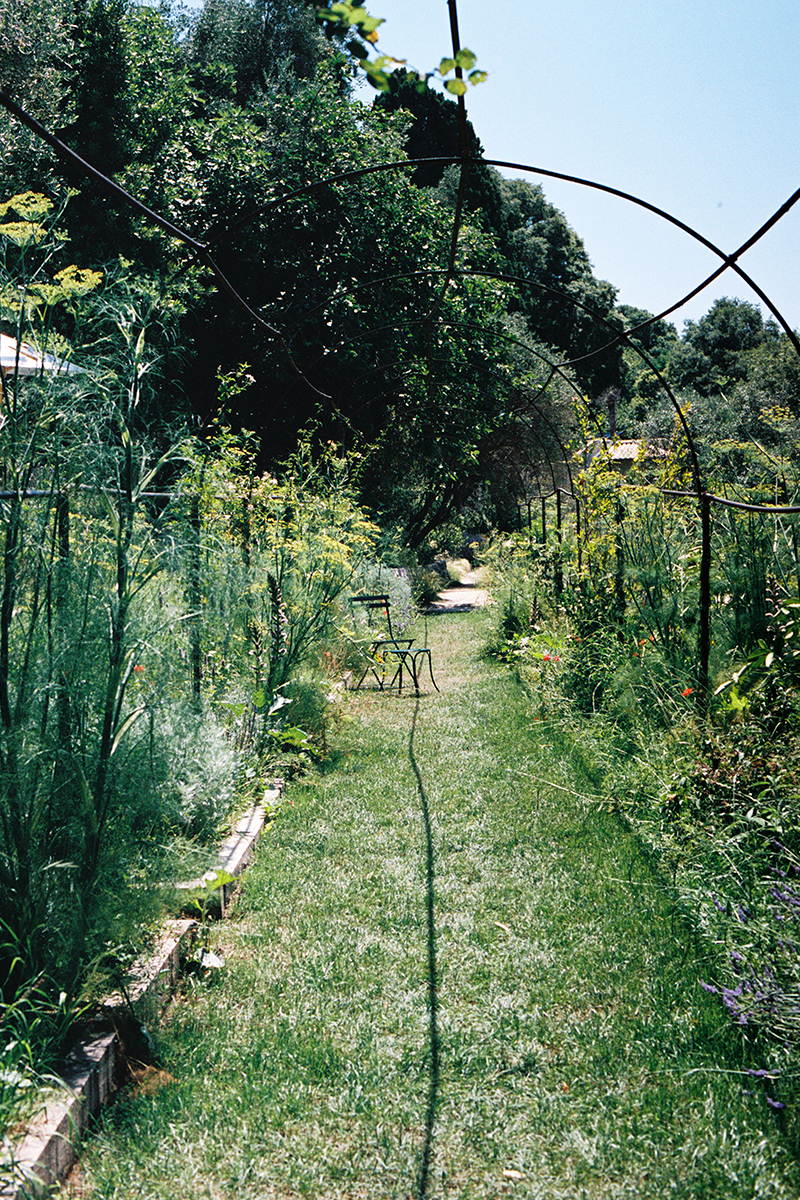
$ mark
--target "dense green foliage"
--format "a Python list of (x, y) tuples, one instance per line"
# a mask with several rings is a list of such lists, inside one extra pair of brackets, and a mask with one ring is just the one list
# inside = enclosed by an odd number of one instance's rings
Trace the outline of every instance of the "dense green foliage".
[[(600, 454), (579, 478), (581, 528), (568, 516), (556, 537), (538, 541), (533, 530), (498, 543), (487, 556), (496, 573), (499, 620), (490, 650), (519, 672), (540, 720), (564, 722), (595, 769), (602, 792), (659, 856), (711, 948), (713, 963), (703, 981), (753, 1048), (766, 1057), (772, 1077), (794, 1080), (790, 1067), (800, 1033), (797, 1017), (800, 847), (800, 691), (797, 664), (797, 514), (712, 506), (709, 520), (711, 697), (700, 667), (701, 565), (704, 558), (703, 523), (691, 498), (664, 495), (647, 477), (672, 485), (684, 467), (668, 456), (655, 466), (643, 460), (623, 479)], [(747, 496), (770, 500), (767, 469), (781, 469), (780, 486), (797, 502), (797, 468), (790, 458), (780, 462), (761, 452), (761, 476), (751, 475)], [(709, 448), (708, 468), (727, 491), (732, 490), (729, 460)]]
[[(325, 693), (300, 675), (338, 619), (337, 601), (372, 548), (377, 532), (356, 501), (348, 464), (340, 454), (303, 445), (270, 476), (257, 471), (252, 439), (217, 424), (199, 440), (162, 398), (164, 375), (182, 310), (175, 293), (165, 301), (148, 274), (136, 274), (123, 260), (103, 272), (64, 265), (63, 213), (44, 195), (27, 192), (0, 205), (0, 316), (41, 366), (30, 374), (10, 356), (2, 372), (0, 535), (0, 876), (4, 897), (0, 942), (0, 1011), (7, 1026), (26, 1030), (25, 1041), (9, 1039), (3, 1061), (0, 1121), (5, 1129), (47, 1053), (57, 1053), (74, 1013), (98, 987), (116, 984), (119, 972), (146, 945), (176, 882), (213, 858), (215, 842), (243, 806), (257, 798), (283, 744), (311, 759), (325, 750)], [(236, 394), (236, 378), (220, 379), (220, 401)]]
[[(110, 962), (115, 969), (138, 949), (156, 909), (143, 882), (175, 878), (178, 860), (208, 843), (275, 764), (275, 753), (325, 754), (330, 680), (318, 687), (322, 662), (343, 669), (357, 641), (340, 601), (354, 585), (384, 578), (375, 559), (411, 564), (479, 542), (549, 504), (549, 533), (496, 538), (491, 554), (503, 585), (494, 652), (516, 665), (543, 717), (560, 704), (573, 728), (603, 732), (598, 785), (682, 875), (686, 897), (698, 870), (701, 920), (716, 950), (713, 979), (731, 1015), (787, 1044), (796, 1042), (797, 942), (779, 935), (797, 920), (800, 863), (797, 515), (725, 506), (797, 504), (800, 361), (789, 338), (751, 302), (725, 298), (682, 330), (616, 300), (613, 284), (595, 278), (584, 243), (539, 187), (495, 172), (457, 103), (405, 73), (370, 75), (380, 94), (368, 105), (352, 87), (378, 23), (343, 4), (321, 24), (310, 0), (208, 0), (196, 14), (124, 0), (0, 0), (0, 79), (12, 97), (140, 204), (111, 194), (4, 112), (0, 119), (1, 332), (79, 369), (3, 375), (0, 438), (0, 878), (6, 898), (0, 952), (3, 1015), (22, 1024), (49, 1007), (39, 1044), (56, 1044), (70, 1005)], [(642, 440), (638, 463), (625, 479), (612, 465), (601, 436)], [(480, 77), (469, 51), (437, 71)], [(714, 492), (713, 514), (677, 494)]]
[[(365, 456), (360, 489), (375, 513), (416, 548), (467, 510), (467, 525), (509, 524), (516, 499), (560, 457), (552, 435), (566, 441), (573, 421), (563, 402), (571, 390), (588, 396), (600, 420), (627, 436), (669, 435), (675, 411), (653, 368), (691, 401), (690, 422), (700, 437), (715, 428), (731, 440), (775, 445), (773, 411), (798, 407), (798, 371), (787, 338), (750, 303), (725, 299), (680, 335), (663, 321), (634, 333), (623, 351), (613, 338), (649, 317), (640, 310), (615, 307), (613, 286), (595, 278), (583, 243), (538, 187), (489, 169), (470, 123), (461, 128), (456, 103), (399, 71), (372, 107), (351, 93), (352, 65), (376, 34), (371, 23), (348, 32), (332, 20), (321, 30), (310, 2), (211, 0), (195, 15), (116, 0), (84, 0), (72, 15), (56, 10), (47, 29), (35, 0), (2, 8), (8, 32), (2, 74), (13, 94), (88, 159), (144, 203), (194, 237), (209, 239), (214, 259), (262, 324), (258, 323), (169, 237), (117, 199), (110, 201), (74, 167), (65, 170), (7, 117), (2, 118), (5, 187), (77, 187), (66, 215), (70, 260), (81, 267), (108, 266), (122, 255), (151, 276), (165, 303), (180, 306), (180, 353), (164, 361), (164, 378), (174, 406), (201, 423), (216, 410), (218, 375), (248, 364), (249, 386), (238, 391), (226, 419), (263, 435), (261, 468), (270, 468), (292, 451), (300, 431), (315, 423), (320, 440), (331, 439)], [(576, 360), (563, 383), (549, 379), (550, 364)], [(454, 213), (462, 201), (460, 236), (449, 268)], [(471, 160), (461, 188), (458, 165), (464, 135)]]
[[(540, 450), (545, 424), (524, 397), (543, 383), (530, 357), (520, 366), (519, 341), (558, 360), (584, 354), (607, 335), (575, 301), (607, 319), (614, 290), (594, 280), (581, 241), (535, 186), (504, 180), (475, 161), (455, 263), (457, 274), (444, 289), (453, 222), (454, 173), (443, 165), (432, 176), (401, 169), (419, 143), (419, 105), (431, 110), (422, 138), (452, 156), (456, 105), (409, 85), (372, 108), (349, 95), (349, 63), (338, 36), (322, 37), (308, 5), (209, 2), (186, 30), (179, 15), (114, 0), (88, 0), (61, 29), (64, 48), (59, 127), (62, 138), (146, 204), (194, 236), (210, 237), (218, 265), (269, 328), (253, 326), (227, 293), (209, 287), (208, 274), (187, 268), (173, 241), (118, 202), (110, 202), (70, 168), (67, 181), (80, 188), (66, 216), (72, 261), (93, 268), (126, 256), (157, 277), (165, 299), (181, 300), (183, 355), (165, 365), (166, 382), (201, 421), (215, 408), (217, 375), (248, 363), (251, 386), (238, 392), (230, 420), (268, 435), (268, 466), (292, 451), (299, 431), (314, 419), (322, 436), (369, 451), (361, 489), (373, 508), (417, 544), (471, 499), (491, 515), (506, 512), (520, 481), (511, 446), (528, 426)], [(563, 425), (558, 394), (540, 400), (548, 423)], [(611, 358), (607, 366), (592, 365), (578, 389), (618, 372)], [(343, 174), (351, 177), (336, 184), (320, 181)], [(297, 200), (279, 199), (304, 188)], [(62, 170), (51, 161), (49, 179)], [(394, 161), (398, 169), (373, 171)]]

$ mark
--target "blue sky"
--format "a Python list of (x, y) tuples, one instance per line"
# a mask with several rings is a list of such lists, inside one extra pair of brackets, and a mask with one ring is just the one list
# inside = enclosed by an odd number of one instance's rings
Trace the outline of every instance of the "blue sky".
[[(729, 254), (747, 240), (800, 185), (800, 11), (795, 0), (616, 0), (613, 5), (586, 0), (541, 4), (526, 0), (500, 5), (478, 0), (457, 0), (461, 43), (475, 52), (490, 78), (467, 94), (468, 113), (488, 158), (531, 164), (604, 183), (636, 195), (682, 219)], [(618, 287), (618, 301), (661, 312), (710, 274), (719, 261), (683, 234), (621, 200), (531, 174), (583, 239), (597, 275)], [(373, 15), (386, 18), (377, 48), (427, 72), (451, 51), (447, 0), (372, 0), (366, 6)], [(795, 328), (800, 328), (800, 203), (740, 261)], [(756, 300), (744, 282), (728, 272), (672, 318), (680, 330), (684, 318), (698, 319), (720, 295)]]

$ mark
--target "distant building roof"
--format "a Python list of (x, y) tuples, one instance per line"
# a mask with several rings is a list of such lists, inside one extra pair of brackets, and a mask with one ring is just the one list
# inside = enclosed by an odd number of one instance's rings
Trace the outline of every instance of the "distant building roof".
[(648, 442), (643, 439), (633, 439), (617, 440), (596, 438), (579, 449), (574, 457), (587, 466), (599, 456), (604, 455), (612, 466), (624, 472), (630, 469), (636, 459), (641, 456), (648, 459), (666, 457), (668, 453), (667, 445), (659, 441)]
[(642, 441), (634, 440), (624, 440), (609, 443), (607, 451), (610, 461), (625, 461), (634, 460), (640, 453), (645, 445)]
[(41, 353), (28, 343), (20, 342), (6, 334), (0, 333), (0, 370), (3, 374), (27, 376), (37, 375), (42, 372), (71, 374), (82, 372), (81, 368), (46, 353)]

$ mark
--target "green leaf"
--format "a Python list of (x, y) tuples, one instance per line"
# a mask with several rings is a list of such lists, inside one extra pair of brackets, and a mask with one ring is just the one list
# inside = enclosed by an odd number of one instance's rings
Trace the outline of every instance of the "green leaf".
[(381, 24), (385, 23), (385, 19), (368, 16), (357, 22), (360, 32), (365, 35), (374, 33)]
[(476, 56), (470, 49), (464, 48), (457, 52), (455, 56), (456, 64), (463, 69), (469, 71), (474, 68), (477, 60)]
[(108, 492), (105, 489), (100, 492), (100, 498), (110, 520), (114, 536), (118, 538), (120, 530), (119, 516)]
[(445, 86), (446, 90), (455, 95), (463, 95), (467, 89), (466, 83), (460, 79), (453, 79), (445, 81)]
[(450, 71), (454, 70), (457, 64), (455, 59), (451, 58), (443, 58), (439, 65), (439, 71), (442, 76), (447, 75)]
[(388, 91), (390, 84), (389, 76), (383, 69), (383, 63), (389, 61), (385, 57), (372, 62), (365, 60), (361, 64), (365, 72), (369, 83), (378, 90), (383, 92)]
[(469, 75), (469, 81), (474, 86), (484, 82), (488, 76), (488, 72), (483, 70), (474, 70)]

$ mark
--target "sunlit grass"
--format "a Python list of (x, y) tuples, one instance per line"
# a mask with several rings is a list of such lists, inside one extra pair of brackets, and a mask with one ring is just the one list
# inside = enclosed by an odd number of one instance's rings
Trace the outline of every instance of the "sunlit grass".
[[(761, 1083), (747, 1076), (748, 1050), (701, 987), (694, 939), (637, 843), (613, 815), (599, 810), (579, 761), (555, 752), (507, 671), (480, 660), (485, 617), (479, 614), (438, 617), (428, 629), (441, 696), (430, 690), (419, 701), (413, 747), (430, 818), (434, 878), (428, 879), (420, 798), (408, 748), (416, 700), (363, 691), (350, 695), (336, 768), (293, 789), (249, 873), (233, 920), (214, 932), (228, 965), (213, 982), (187, 985), (163, 1033), (163, 1058), (173, 1080), (150, 1095), (123, 1097), (87, 1150), (86, 1195), (101, 1197), (263, 1197), (376, 1198), (429, 1196), (490, 1197), (763, 1197), (800, 1195), (799, 1177)], [(431, 1080), (426, 897), (433, 885), (440, 1067), (428, 1175), (419, 1177)]]

